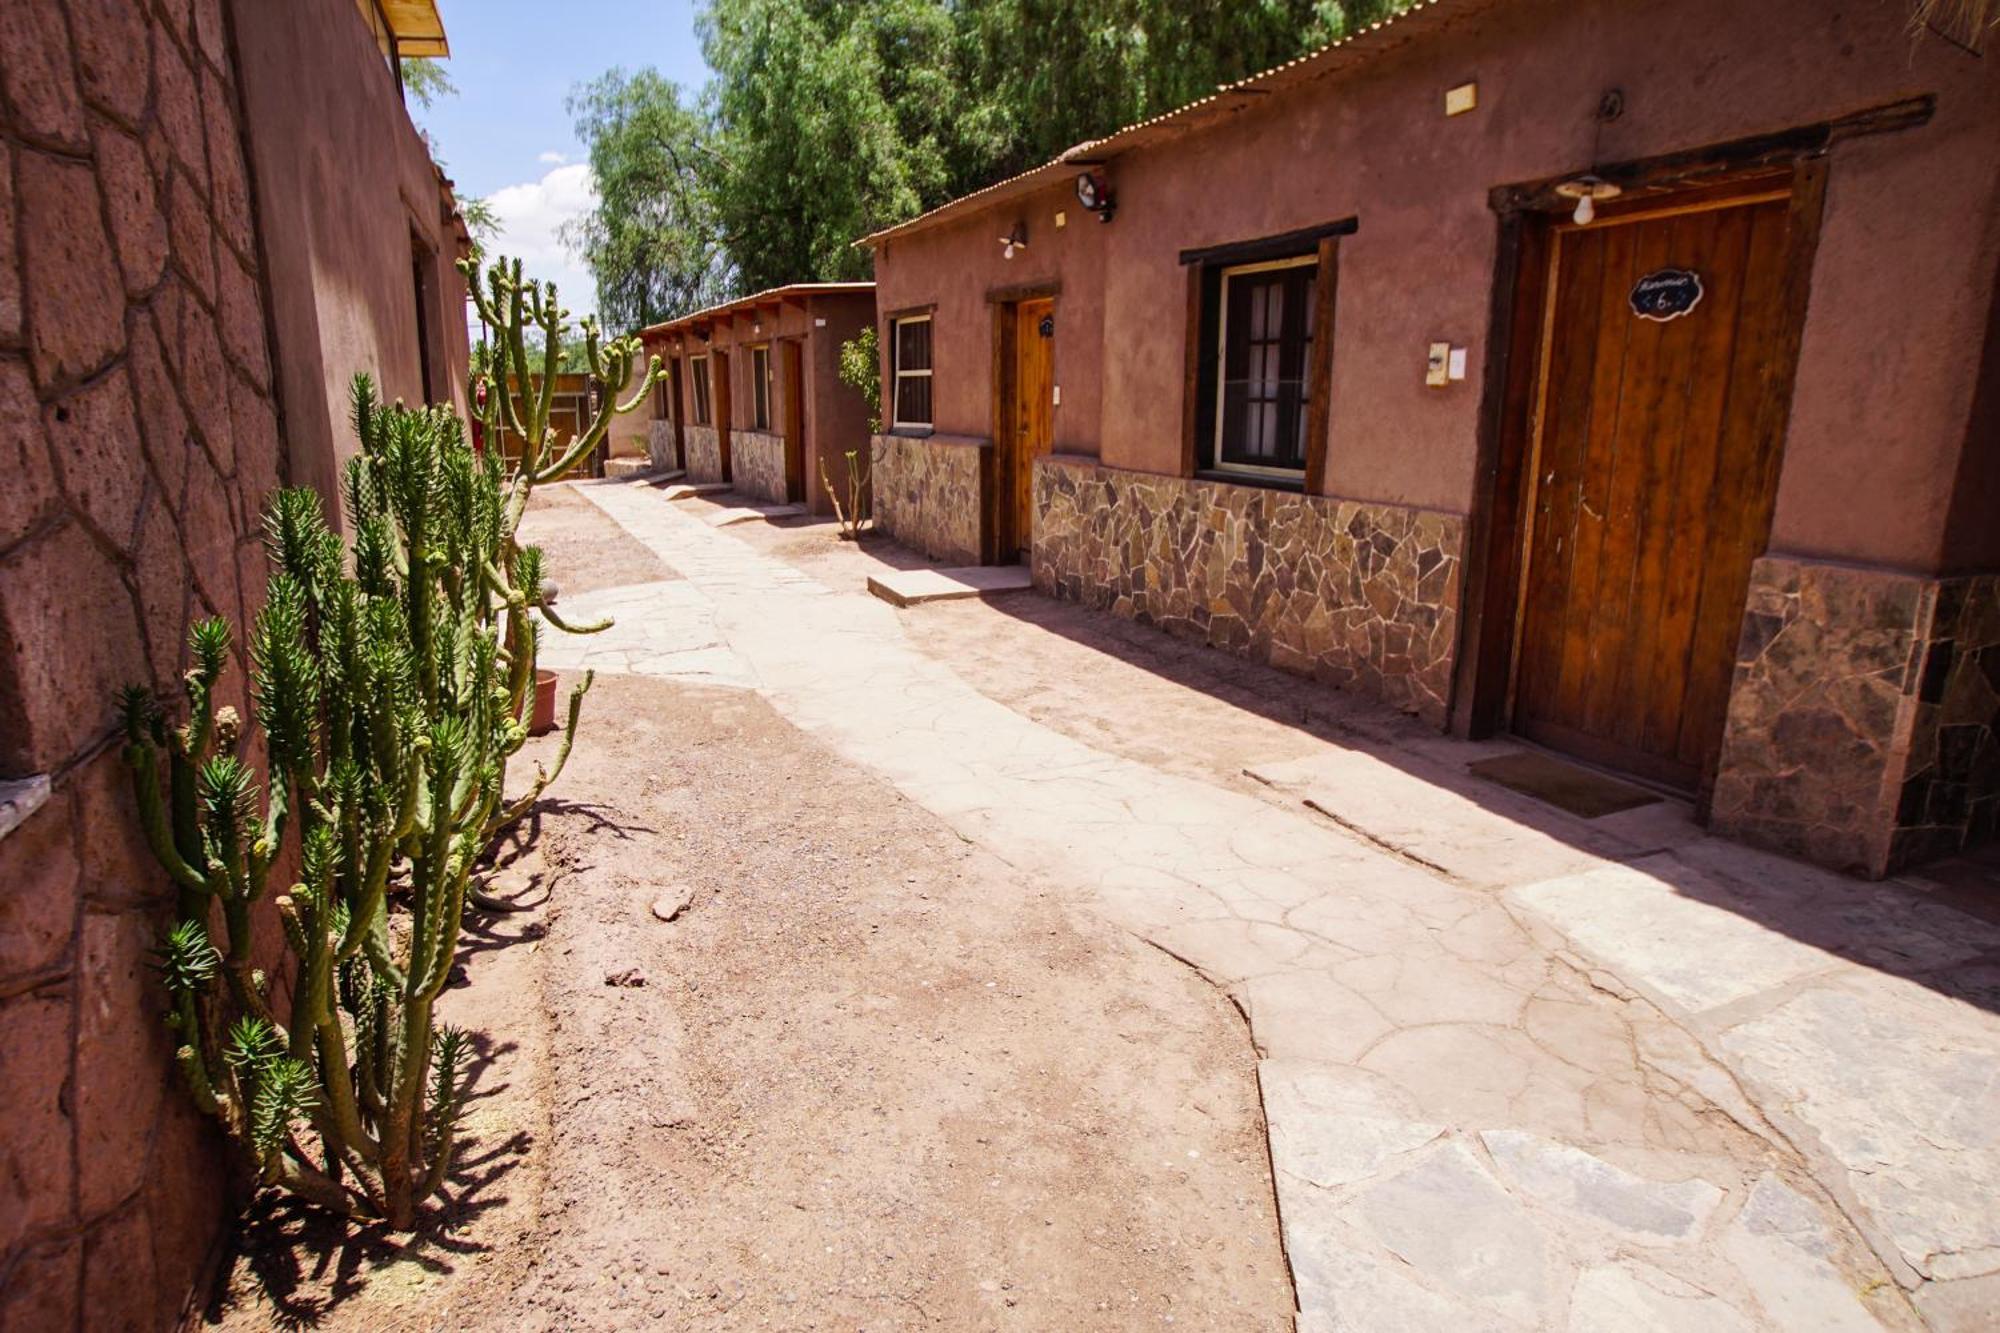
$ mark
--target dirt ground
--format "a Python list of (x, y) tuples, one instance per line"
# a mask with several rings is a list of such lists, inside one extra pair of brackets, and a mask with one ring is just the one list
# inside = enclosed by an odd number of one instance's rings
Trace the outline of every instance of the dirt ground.
[[(257, 1213), (212, 1319), (225, 1329), (300, 1324), (336, 1330), (708, 1328), (1287, 1329), (1293, 1301), (1280, 1247), (1250, 1044), (1234, 1008), (1186, 968), (1074, 906), (1073, 895), (1024, 877), (787, 724), (754, 695), (629, 677), (599, 677), (574, 756), (525, 847), (504, 848), (493, 888), (526, 910), (479, 923), (465, 986), (449, 992), (448, 1019), (484, 1031), (472, 1137), (442, 1218), (400, 1257), (375, 1238), (328, 1235), (281, 1208)], [(557, 578), (581, 591), (565, 560), (609, 557), (626, 538), (567, 497), (535, 515)]]

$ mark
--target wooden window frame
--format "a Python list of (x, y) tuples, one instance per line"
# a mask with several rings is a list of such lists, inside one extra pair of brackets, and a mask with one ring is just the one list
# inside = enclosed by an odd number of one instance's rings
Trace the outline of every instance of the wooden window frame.
[(713, 388), (709, 373), (711, 359), (705, 354), (688, 356), (687, 365), (691, 391), (692, 425), (709, 426), (713, 424)]
[[(889, 322), (890, 344), (889, 354), (890, 370), (890, 425), (892, 430), (929, 432), (935, 430), (935, 339), (935, 323), (933, 313), (927, 312), (892, 317)], [(901, 383), (906, 378), (925, 378), (932, 382), (931, 419), (923, 421), (904, 420), (901, 416)], [(901, 366), (901, 329), (905, 324), (920, 324), (928, 325), (931, 367), (907, 370)]]
[(751, 407), (751, 430), (770, 432), (771, 408), (771, 344), (767, 341), (750, 345)]
[[(1339, 238), (1356, 230), (1353, 218), (1336, 223), (1242, 243), (1181, 252), (1189, 273), (1186, 364), (1184, 390), (1182, 474), (1208, 480), (1315, 494), (1323, 492), (1330, 427)], [(1223, 299), (1228, 274), (1300, 266), (1316, 265), (1311, 342), (1304, 374), (1307, 385), (1304, 460), (1300, 469), (1222, 463), (1219, 456), (1226, 315)]]

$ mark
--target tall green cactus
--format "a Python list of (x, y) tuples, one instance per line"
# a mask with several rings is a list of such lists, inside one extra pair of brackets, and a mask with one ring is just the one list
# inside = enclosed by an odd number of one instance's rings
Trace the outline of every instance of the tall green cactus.
[[(603, 411), (561, 457), (551, 460), (546, 384), (525, 418), (511, 405), (507, 424), (534, 444), (516, 464), (472, 448), (448, 408), (382, 406), (365, 375), (354, 382), (353, 419), (362, 446), (342, 479), (353, 549), (344, 551), (311, 490), (278, 491), (265, 521), (273, 577), (249, 642), (254, 718), (262, 737), (262, 764), (247, 762), (244, 720), (215, 696), (233, 649), (230, 625), (217, 617), (192, 628), (187, 723), (173, 728), (143, 687), (125, 692), (126, 748), (146, 837), (180, 891), (177, 920), (158, 951), (183, 1080), (199, 1106), (217, 1118), (258, 1178), (334, 1211), (411, 1228), (418, 1204), (441, 1188), (450, 1165), (463, 1093), (464, 1035), (436, 1025), (432, 1010), (458, 956), (462, 915), (482, 853), (558, 776), (572, 745), (589, 672), (573, 690), (556, 763), (510, 803), (504, 798), (507, 762), (522, 747), (542, 618), (562, 628), (537, 550), (514, 540), (532, 486), (561, 477), (603, 437), (611, 410), (631, 410), (651, 387), (655, 364), (628, 405)], [(507, 351), (483, 368), (492, 400), (526, 399), (521, 321), (532, 310), (556, 354), (562, 312), (514, 267), (497, 269), (492, 291), (508, 300)], [(297, 866), (289, 892), (274, 898), (290, 956), (284, 1005), (253, 958), (254, 910), (280, 866)], [(619, 391), (629, 382), (637, 345), (624, 339), (601, 352), (589, 328), (592, 360)]]

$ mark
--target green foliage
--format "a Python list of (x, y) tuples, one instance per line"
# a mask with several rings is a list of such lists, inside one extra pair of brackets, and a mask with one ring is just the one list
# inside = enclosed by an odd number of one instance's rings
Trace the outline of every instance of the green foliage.
[[(182, 1078), (197, 1105), (218, 1120), (254, 1177), (339, 1213), (410, 1228), (418, 1205), (441, 1188), (453, 1154), (467, 1046), (464, 1034), (434, 1026), (432, 1009), (458, 955), (461, 919), (483, 852), (559, 775), (572, 743), (590, 673), (573, 690), (557, 761), (512, 801), (505, 798), (509, 760), (523, 746), (542, 620), (566, 629), (541, 578), (539, 553), (515, 541), (533, 487), (560, 478), (601, 441), (612, 414), (642, 402), (658, 369), (650, 365), (630, 403), (618, 405), (640, 351), (629, 339), (602, 345), (586, 323), (585, 360), (613, 392), (592, 424), (557, 456), (547, 386), (530, 391), (523, 333), (532, 321), (555, 359), (568, 329), (554, 295), (504, 263), (490, 271), (481, 306), (496, 334), (474, 386), (495, 440), (502, 420), (530, 446), (513, 462), (474, 450), (450, 409), (380, 404), (366, 376), (355, 379), (352, 421), (361, 446), (342, 478), (352, 545), (344, 550), (311, 490), (278, 491), (266, 516), (269, 589), (248, 641), (255, 734), (215, 693), (236, 652), (227, 621), (206, 619), (191, 628), (187, 724), (173, 729), (145, 689), (125, 690), (126, 750), (146, 839), (181, 891), (177, 918), (157, 951)], [(256, 910), (284, 865), (298, 867), (289, 890), (273, 899), (289, 955), (283, 1003), (252, 957)], [(262, 764), (242, 752), (261, 735)]]
[(705, 118), (691, 101), (684, 104), (679, 87), (648, 68), (631, 74), (617, 68), (574, 90), (567, 102), (579, 135), (586, 143), (599, 202), (593, 210), (565, 227), (565, 238), (577, 246), (596, 277), (598, 312), (612, 327), (637, 328), (720, 300), (729, 294), (731, 276), (714, 199), (719, 177)]
[(696, 21), (713, 78), (697, 106), (654, 71), (611, 72), (578, 90), (570, 102), (599, 184), (600, 204), (573, 232), (598, 281), (600, 309), (621, 326), (642, 326), (745, 291), (799, 281), (865, 277), (868, 257), (850, 244), (859, 236), (1054, 157), (1075, 144), (1208, 95), (1217, 85), (1255, 74), (1406, 6), (1407, 0), (708, 0)]
[(405, 57), (400, 60), (400, 69), (405, 96), (427, 110), (442, 96), (456, 95), (458, 90), (445, 69), (437, 60), (425, 57)]
[(842, 382), (860, 391), (869, 409), (868, 430), (871, 435), (881, 430), (881, 377), (879, 335), (872, 323), (853, 338), (842, 343), (839, 353), (838, 374)]

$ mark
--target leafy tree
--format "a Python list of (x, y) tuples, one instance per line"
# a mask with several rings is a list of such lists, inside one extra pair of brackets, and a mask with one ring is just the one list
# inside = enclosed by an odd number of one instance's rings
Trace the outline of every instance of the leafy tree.
[(684, 103), (679, 87), (648, 68), (629, 74), (616, 68), (573, 92), (568, 102), (579, 137), (586, 141), (599, 199), (596, 209), (567, 226), (564, 238), (577, 246), (596, 279), (599, 314), (610, 328), (637, 328), (713, 303), (731, 293), (732, 275), (713, 198), (720, 175), (706, 119), (696, 107)]
[(458, 91), (445, 68), (436, 60), (428, 57), (405, 57), (400, 60), (400, 70), (405, 96), (425, 109), (430, 109), (439, 97), (456, 95)]
[(870, 27), (853, 21), (861, 6), (846, 0), (714, 0), (697, 20), (705, 57), (716, 75), (710, 93), (716, 136), (718, 179), (714, 195), (726, 245), (747, 290), (805, 279), (838, 279), (865, 276), (868, 261), (850, 243), (875, 226), (907, 217), (920, 206), (894, 112), (883, 90), (884, 72)]

